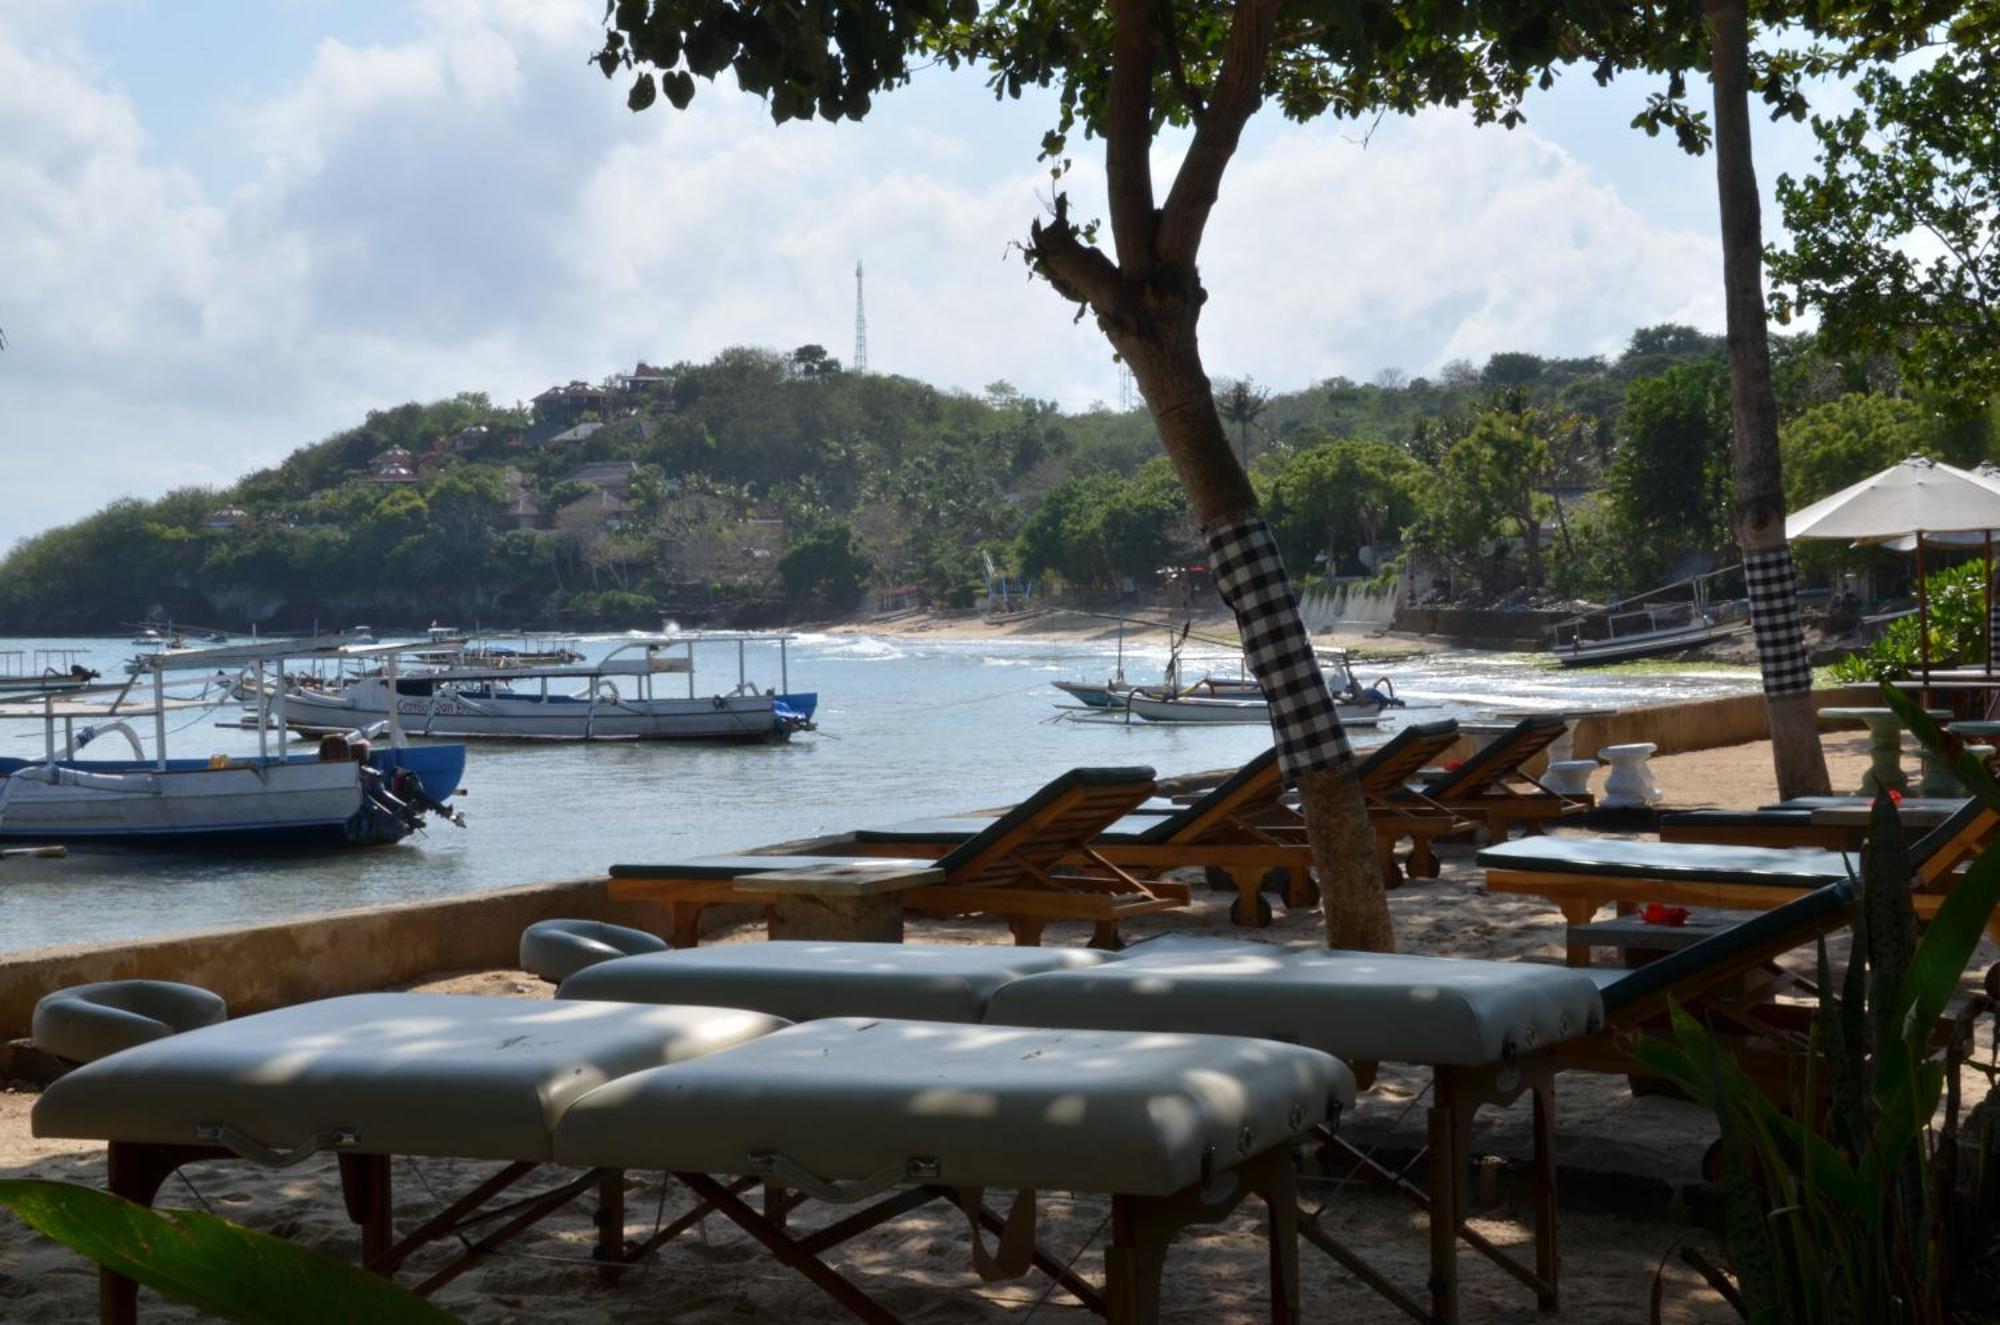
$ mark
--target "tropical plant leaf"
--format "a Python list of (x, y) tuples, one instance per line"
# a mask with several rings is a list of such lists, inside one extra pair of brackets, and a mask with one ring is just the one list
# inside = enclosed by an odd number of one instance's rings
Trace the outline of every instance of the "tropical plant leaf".
[(1878, 1046), (1876, 1080), (1878, 1099), (1885, 1090), (1894, 1090), (1916, 1060), (1925, 1053), (1942, 1014), (1959, 983), (1984, 930), (2000, 900), (2000, 853), (1989, 848), (1972, 863), (1941, 905), (1924, 934), (1896, 997), (1898, 1032), (1890, 1042)]
[(1887, 795), (1878, 791), (1871, 807), (1870, 826), (1861, 854), (1862, 922), (1856, 937), (1865, 950), (1871, 1048), (1901, 1036), (1901, 1011), (1895, 1000), (1917, 944), (1917, 923), (1909, 895), (1914, 871), (1900, 815)]
[(1868, 1077), (1865, 1044), (1855, 1042), (1865, 1037), (1865, 1009), (1857, 1006), (1862, 982), (1860, 945), (1850, 952), (1844, 995), (1837, 993), (1832, 979), (1827, 945), (1823, 936), (1816, 941), (1816, 974), (1820, 1003), (1815, 1031), (1828, 1071), (1832, 1116), (1839, 1142), (1850, 1154), (1858, 1154), (1865, 1144)]
[(155, 1210), (89, 1187), (43, 1180), (0, 1180), (0, 1202), (36, 1230), (118, 1274), (214, 1317), (255, 1325), (346, 1325), (361, 1320), (377, 1325), (451, 1325), (457, 1317), (383, 1278), (318, 1252), (200, 1212)]

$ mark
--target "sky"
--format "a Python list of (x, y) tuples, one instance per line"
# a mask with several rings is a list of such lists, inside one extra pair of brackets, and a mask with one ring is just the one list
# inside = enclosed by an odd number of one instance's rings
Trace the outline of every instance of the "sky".
[[(771, 125), (762, 105), (725, 82), (701, 87), (690, 111), (632, 113), (586, 58), (598, 45), (602, 0), (0, 0), (0, 531), (0, 548), (123, 496), (226, 483), (385, 407), (475, 390), (522, 402), (549, 384), (679, 360), (705, 360), (729, 345), (822, 345), (845, 362), (853, 352), (854, 263), (865, 260), (869, 367), (975, 393), (998, 379), (1076, 412), (1118, 400), (1117, 368), (1099, 331), (1026, 271), (1012, 245), (1048, 207), (1052, 181), (1035, 153), (1053, 118), (1046, 96), (997, 103), (976, 74), (935, 70), (880, 100), (866, 123)], [(1463, 112), (1295, 126), (1267, 108), (1246, 134), (1205, 239), (1203, 345), (1210, 372), (1285, 390), (1518, 349), (1547, 355), (1615, 354), (1635, 327), (1673, 320), (1719, 331), (1722, 306), (1712, 164), (1627, 127), (1650, 85), (1570, 76), (1531, 101), (1523, 129), (1474, 128)], [(1810, 130), (1758, 119), (1758, 167), (1767, 198), (1778, 174), (1810, 166)], [(1102, 216), (1101, 157), (1077, 143), (1072, 214)], [(1179, 142), (1162, 142), (1156, 172), (1171, 172)]]

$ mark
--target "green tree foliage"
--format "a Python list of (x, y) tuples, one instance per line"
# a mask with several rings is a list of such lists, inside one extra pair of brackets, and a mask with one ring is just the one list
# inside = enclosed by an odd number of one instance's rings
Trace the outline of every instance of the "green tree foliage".
[(821, 525), (793, 544), (779, 560), (778, 567), (787, 597), (793, 601), (821, 603), (844, 610), (852, 607), (859, 601), (873, 568), (851, 525), (843, 520)]
[(1053, 488), (1023, 527), (1014, 551), (1022, 572), (1032, 578), (1053, 574), (1072, 584), (1085, 587), (1115, 584), (1125, 578), (1144, 584), (1164, 565), (1194, 544), (1184, 495), (1164, 457), (1145, 464), (1130, 480), (1099, 472), (1069, 479)]
[(1327, 574), (1338, 574), (1359, 568), (1354, 557), (1361, 546), (1378, 549), (1400, 540), (1403, 529), (1413, 521), (1430, 472), (1402, 448), (1373, 439), (1345, 438), (1306, 445), (1287, 456), (1273, 483), (1269, 509), (1288, 566), (1309, 567), (1323, 556)]
[(1414, 536), (1417, 542), (1490, 580), (1496, 570), (1487, 553), (1498, 536), (1511, 531), (1523, 539), (1529, 585), (1538, 587), (1544, 578), (1539, 533), (1551, 506), (1543, 491), (1551, 466), (1550, 445), (1540, 431), (1546, 420), (1502, 407), (1488, 410), (1444, 453), (1438, 482)]
[(1824, 334), (1838, 350), (1897, 352), (1912, 378), (1968, 411), (1982, 407), (2000, 388), (2000, 100), (2000, 42), (1990, 38), (1979, 44), (1950, 48), (1919, 69), (1871, 68), (1854, 85), (1861, 106), (1846, 115), (1813, 119), (1820, 148), (1815, 174), (1779, 178), (1778, 195), (1791, 243), (1770, 255), (1773, 280), (1792, 287), (1772, 300), (1781, 321), (1797, 310), (1818, 309)]
[(1632, 561), (1627, 572), (1637, 580), (1654, 578), (1674, 556), (1688, 549), (1720, 549), (1731, 544), (1731, 424), (1727, 367), (1713, 357), (1677, 365), (1656, 376), (1638, 378), (1627, 388), (1617, 430), (1618, 444), (1607, 482), (1609, 509)]
[(1861, 480), (1909, 456), (1922, 455), (1966, 465), (1978, 462), (1984, 439), (1975, 434), (1947, 433), (1913, 400), (1886, 396), (1853, 394), (1808, 409), (1781, 429), (1781, 450), (1788, 504), (1795, 510)]

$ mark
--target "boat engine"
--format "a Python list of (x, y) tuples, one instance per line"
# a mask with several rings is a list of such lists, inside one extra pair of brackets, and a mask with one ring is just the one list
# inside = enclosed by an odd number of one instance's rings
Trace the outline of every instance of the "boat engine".
[(1394, 687), (1391, 679), (1383, 675), (1373, 685), (1363, 688), (1360, 692), (1360, 702), (1378, 705), (1385, 708), (1398, 708), (1407, 707), (1406, 703), (1395, 695)]

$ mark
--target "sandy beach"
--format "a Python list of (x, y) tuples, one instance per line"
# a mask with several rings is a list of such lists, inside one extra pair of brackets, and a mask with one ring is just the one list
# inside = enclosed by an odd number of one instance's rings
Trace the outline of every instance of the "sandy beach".
[[(1240, 635), (1232, 613), (1216, 609), (1192, 613), (1147, 608), (1126, 614), (1059, 609), (1036, 609), (1010, 616), (990, 616), (979, 610), (943, 611), (926, 609), (840, 621), (826, 627), (831, 633), (976, 641), (999, 640), (1066, 642), (1110, 642), (1123, 633), (1128, 642), (1162, 645), (1185, 626), (1192, 637), (1224, 642), (1233, 648)], [(1322, 647), (1347, 649), (1364, 656), (1384, 658), (1416, 655), (1434, 651), (1445, 646), (1419, 637), (1360, 630), (1317, 632), (1313, 641)]]
[[(1689, 1221), (1689, 1196), (1715, 1125), (1704, 1109), (1674, 1099), (1632, 1095), (1622, 1077), (1567, 1075), (1559, 1086), (1564, 1321), (1644, 1321), (1656, 1273), (1663, 1277), (1663, 1320), (1679, 1323), (1732, 1321), (1734, 1313), (1675, 1257), (1683, 1243), (1718, 1255), (1719, 1239)], [(474, 1322), (752, 1322), (844, 1319), (832, 1303), (725, 1222), (711, 1218), (611, 1288), (599, 1286), (588, 1253), (593, 1235), (586, 1208), (571, 1209), (448, 1286), (437, 1302)], [(924, 1324), (1083, 1320), (1090, 1315), (1039, 1278), (985, 1285), (971, 1273), (962, 1220), (937, 1206), (848, 1244), (829, 1258), (903, 1319)], [(1442, 877), (1398, 888), (1390, 898), (1402, 950), (1468, 957), (1560, 961), (1563, 923), (1542, 899), (1485, 894), (1468, 846), (1447, 846)], [(343, 1213), (330, 1160), (275, 1173), (238, 1163), (195, 1165), (163, 1191), (161, 1205), (208, 1209), (338, 1255), (353, 1255), (356, 1238)], [(1245, 1323), (1262, 1318), (1263, 1248), (1248, 1209), (1223, 1226), (1184, 1234), (1169, 1261), (1167, 1321)], [(1399, 1197), (1334, 1174), (1309, 1186), (1326, 1226), (1414, 1293), (1421, 1292), (1427, 1262), (1422, 1217)], [(95, 1272), (80, 1258), (0, 1218), (0, 1318), (27, 1323), (77, 1321), (95, 1314)], [(1526, 1104), (1479, 1115), (1473, 1153), (1484, 1157), (1473, 1200), (1478, 1230), (1502, 1246), (1526, 1248)], [(1748, 806), (1770, 798), (1769, 745), (1761, 743), (1656, 761), (1670, 804)], [(1424, 1074), (1386, 1067), (1342, 1132), (1399, 1164), (1422, 1145)], [(27, 1130), (32, 1093), (13, 1088), (0, 1095), (0, 1173), (101, 1183), (102, 1154), (87, 1143), (36, 1141)], [(1302, 1249), (1306, 1318), (1376, 1325), (1405, 1319), (1314, 1250)], [(1082, 1197), (1052, 1200), (1042, 1227), (1045, 1244), (1090, 1277), (1099, 1274), (1109, 1201)], [(402, 1160), (396, 1168), (398, 1222), (413, 1224), (491, 1170), (486, 1164)], [(1470, 1252), (1461, 1257), (1467, 1322), (1542, 1321), (1530, 1293)], [(1169, 930), (1232, 934), (1225, 896), (1198, 887), (1191, 911), (1143, 918), (1127, 927), (1132, 941)], [(548, 998), (549, 988), (522, 971), (445, 972), (412, 988), (523, 998)], [(627, 1236), (637, 1240), (689, 1202), (653, 1173), (630, 1175)], [(1004, 943), (997, 922), (912, 920), (911, 941)], [(1834, 735), (1827, 745), (1835, 785), (1850, 785), (1862, 771), (1864, 738)], [(1249, 937), (1323, 942), (1320, 916), (1280, 910), (1274, 925)], [(147, 1319), (184, 1320), (194, 1315), (144, 1295)], [(762, 926), (743, 924), (712, 941), (756, 942)], [(1088, 935), (1052, 925), (1049, 942), (1080, 945)], [(1974, 978), (2000, 957), (1987, 942), (1973, 961)]]

